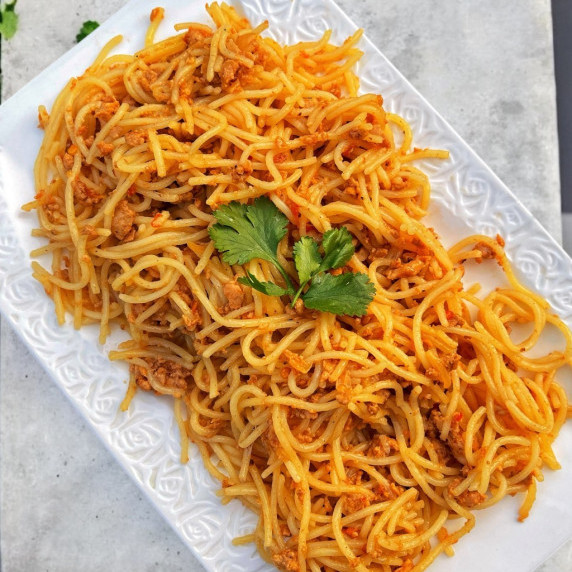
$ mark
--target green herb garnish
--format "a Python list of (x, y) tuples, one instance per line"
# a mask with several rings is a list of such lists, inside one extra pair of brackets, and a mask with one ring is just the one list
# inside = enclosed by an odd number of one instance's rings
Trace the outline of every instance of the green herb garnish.
[(208, 230), (215, 246), (223, 255), (223, 260), (229, 264), (245, 264), (254, 259), (266, 260), (274, 265), (284, 278), (286, 288), (270, 282), (262, 282), (249, 272), (238, 281), (269, 296), (291, 295), (293, 305), (300, 296), (307, 308), (338, 314), (363, 316), (375, 294), (375, 287), (364, 273), (346, 273), (335, 276), (326, 271), (343, 267), (351, 258), (355, 251), (350, 232), (344, 227), (329, 230), (323, 236), (321, 245), (310, 236), (303, 237), (293, 246), (293, 255), (299, 286), (295, 288), (289, 275), (279, 261), (277, 253), (279, 243), (287, 233), (288, 218), (266, 197), (259, 197), (249, 206), (234, 201), (217, 209), (214, 213), (217, 223)]
[[(288, 221), (287, 217), (277, 209), (273, 203), (266, 197), (256, 198), (254, 205), (248, 206), (234, 201), (221, 207), (214, 213), (218, 223), (209, 229), (209, 234), (217, 249), (223, 253), (223, 260), (230, 264), (238, 264), (242, 265), (254, 259), (263, 259), (275, 265), (282, 275), (287, 285), (286, 293), (294, 294), (294, 287), (287, 273), (278, 260), (277, 255), (278, 244), (286, 234)], [(262, 292), (267, 293), (262, 287), (270, 288), (271, 283), (260, 282), (248, 272), (247, 278), (241, 279), (242, 283), (246, 284)]]
[(7, 40), (14, 36), (18, 26), (18, 16), (15, 12), (15, 7), (18, 0), (14, 0), (13, 2), (5, 4), (0, 10), (0, 35)]
[(358, 315), (360, 316), (365, 314), (370, 303), (375, 295), (375, 288), (365, 273), (344, 273), (336, 276), (326, 273), (315, 276), (307, 292), (302, 296), (305, 306), (311, 309), (330, 312), (336, 314)]
[(76, 41), (78, 43), (100, 26), (97, 21), (88, 20), (83, 23), (81, 28), (79, 32), (76, 36)]

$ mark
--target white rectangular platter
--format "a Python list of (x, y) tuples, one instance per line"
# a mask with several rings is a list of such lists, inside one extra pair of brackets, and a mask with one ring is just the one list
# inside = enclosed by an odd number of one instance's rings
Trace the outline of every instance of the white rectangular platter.
[[(29, 251), (40, 243), (29, 235), (37, 219), (19, 208), (34, 196), (32, 168), (43, 134), (37, 127), (37, 106), (44, 103), (48, 108), (69, 77), (81, 74), (109, 38), (122, 33), (125, 39), (117, 51), (132, 53), (141, 47), (150, 12), (157, 0), (134, 0), (0, 107), (0, 309), (64, 392), (78, 408), (122, 466), (129, 473), (208, 570), (223, 572), (254, 572), (275, 570), (261, 560), (253, 546), (233, 547), (232, 538), (252, 531), (256, 518), (236, 501), (223, 507), (215, 495), (218, 485), (207, 473), (195, 451), (186, 467), (179, 464), (179, 437), (169, 400), (139, 393), (126, 414), (117, 408), (125, 393), (126, 368), (107, 361), (107, 351), (116, 344), (117, 336), (104, 347), (98, 346), (94, 329), (74, 330), (69, 324), (62, 328), (56, 325), (52, 303), (31, 276)], [(423, 167), (430, 175), (434, 192), (430, 221), (448, 243), (468, 233), (502, 234), (506, 241), (508, 254), (524, 281), (547, 298), (556, 312), (572, 326), (572, 261), (521, 204), (428, 103), (366, 38), (360, 46), (366, 53), (358, 68), (362, 90), (383, 94), (386, 108), (405, 117), (412, 125), (415, 146), (449, 149), (452, 157), (446, 161), (424, 163)], [(572, 483), (572, 428), (569, 423), (561, 433), (555, 448), (564, 469), (547, 473), (528, 521), (517, 523), (517, 508), (522, 499), (508, 499), (479, 515), (476, 528), (455, 547), (457, 555), (451, 560), (443, 556), (430, 568), (432, 572), (531, 571), (572, 534), (572, 503), (566, 502)], [(270, 35), (284, 44), (317, 38), (329, 27), (333, 30), (332, 42), (341, 42), (357, 28), (331, 0), (245, 0), (231, 2), (255, 24), (268, 19)], [(171, 34), (175, 21), (208, 21), (203, 2), (183, 0), (163, 0), (166, 18), (160, 28), (159, 39)]]

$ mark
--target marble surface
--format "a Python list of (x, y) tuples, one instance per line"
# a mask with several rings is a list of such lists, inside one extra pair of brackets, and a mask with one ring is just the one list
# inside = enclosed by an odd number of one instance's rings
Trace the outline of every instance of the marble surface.
[[(561, 228), (550, 4), (548, 0), (485, 0), (463, 3), (453, 0), (384, 0), (337, 0), (341, 6), (368, 35), (509, 186), (559, 241)], [(201, 571), (202, 567), (131, 482), (19, 341), (4, 322), (0, 330), (0, 523), (1, 563), (3, 572), (47, 570), (53, 571), (138, 570)], [(3, 96), (4, 100), (42, 69), (73, 45), (77, 31), (85, 19), (103, 20), (124, 4), (124, 0), (37, 0), (33, 3), (19, 3), (20, 29), (10, 42), (2, 42)], [(572, 541), (537, 571), (572, 570)]]

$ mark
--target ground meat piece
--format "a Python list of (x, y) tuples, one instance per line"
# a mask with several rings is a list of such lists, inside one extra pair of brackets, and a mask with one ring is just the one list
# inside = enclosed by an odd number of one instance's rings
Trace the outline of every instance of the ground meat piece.
[(295, 550), (289, 549), (285, 549), (280, 552), (273, 555), (272, 558), (273, 563), (280, 569), (289, 572), (299, 572), (300, 570), (298, 560), (298, 556)]
[(221, 428), (225, 426), (227, 422), (225, 419), (217, 418), (210, 418), (206, 419), (203, 417), (201, 417), (199, 422), (201, 425), (208, 433), (207, 438), (212, 438), (218, 433)]
[(119, 102), (113, 97), (109, 96), (105, 96), (98, 104), (95, 110), (94, 114), (96, 118), (103, 122), (108, 122), (113, 116), (116, 112), (119, 107)]
[(202, 318), (199, 309), (199, 303), (197, 299), (195, 299), (187, 282), (184, 278), (180, 278), (176, 284), (175, 291), (190, 309), (190, 313), (186, 313), (182, 316), (186, 327), (190, 331), (194, 331), (197, 325), (202, 324)]
[(131, 146), (138, 146), (143, 144), (147, 141), (148, 135), (144, 132), (136, 130), (132, 131), (128, 131), (124, 136), (127, 143)]
[(362, 139), (366, 137), (367, 133), (368, 132), (364, 129), (358, 128), (352, 128), (349, 132), (349, 137), (356, 139)]
[(282, 355), (287, 361), (290, 366), (297, 371), (305, 374), (312, 368), (311, 364), (307, 362), (304, 358), (297, 354), (289, 350), (285, 350)]
[(117, 205), (112, 219), (111, 230), (114, 236), (119, 240), (123, 240), (131, 232), (136, 214), (134, 210), (130, 208), (126, 200), (121, 200)]
[(482, 494), (477, 491), (465, 491), (457, 499), (460, 505), (466, 508), (473, 508), (481, 504), (486, 500), (486, 496)]
[(139, 74), (138, 77), (140, 85), (144, 90), (149, 91), (151, 90), (151, 85), (156, 81), (158, 76), (156, 72), (150, 69), (146, 69)]
[(248, 46), (249, 57), (253, 58), (256, 64), (260, 64), (261, 66), (265, 67), (269, 59), (271, 59), (268, 49), (257, 36), (253, 36)]
[(251, 174), (253, 170), (251, 162), (247, 160), (243, 163), (239, 164), (231, 170), (231, 175), (234, 182), (243, 182)]
[(200, 43), (202, 43), (204, 39), (210, 37), (212, 34), (212, 32), (206, 30), (194, 28), (190, 28), (184, 35), (184, 41), (190, 46)]
[(353, 395), (351, 386), (343, 383), (336, 383), (336, 400), (340, 403), (344, 405), (348, 405), (352, 399)]
[(314, 441), (314, 436), (312, 431), (310, 428), (306, 428), (305, 430), (300, 432), (296, 435), (295, 435), (297, 439), (300, 443), (310, 443)]
[(114, 140), (120, 137), (122, 137), (121, 136), (123, 132), (123, 128), (118, 126), (115, 126), (110, 129), (108, 133), (108, 137), (112, 140)]
[(172, 87), (170, 81), (163, 81), (154, 83), (151, 87), (151, 91), (155, 99), (160, 103), (165, 103), (171, 100)]
[(193, 300), (192, 305), (191, 303), (190, 308), (191, 312), (183, 314), (183, 319), (186, 328), (190, 331), (194, 331), (198, 325), (202, 324), (202, 318), (198, 310), (199, 304), (197, 300)]
[(371, 249), (367, 258), (367, 260), (371, 262), (380, 258), (384, 258), (387, 257), (389, 251), (388, 248), (382, 247), (383, 248), (371, 247)]
[(448, 371), (450, 371), (456, 368), (458, 363), (460, 359), (460, 357), (458, 354), (454, 353), (455, 354), (449, 354), (444, 356), (442, 360), (444, 364)]
[(344, 432), (349, 432), (355, 429), (359, 429), (357, 430), (363, 429), (366, 425), (362, 418), (352, 413), (347, 419), (344, 428)]
[(361, 336), (366, 339), (382, 339), (384, 332), (384, 328), (380, 326), (373, 325), (365, 328), (360, 332)]
[(63, 165), (66, 170), (71, 170), (74, 164), (74, 156), (67, 152), (62, 156), (62, 161)]
[(358, 537), (359, 535), (359, 529), (355, 527), (345, 527), (341, 529), (343, 533), (350, 538), (354, 539)]
[(377, 434), (373, 439), (367, 451), (367, 456), (379, 458), (390, 456), (394, 452), (400, 451), (397, 441), (393, 438), (389, 437), (386, 435), (381, 435)]
[(439, 432), (435, 422), (435, 418), (432, 409), (428, 417), (424, 419), (424, 423), (425, 435), (431, 439), (435, 439), (438, 438)]
[(130, 369), (131, 373), (135, 376), (135, 381), (138, 387), (146, 391), (151, 391), (152, 387), (146, 376), (146, 371), (143, 367), (134, 365), (130, 365)]
[(337, 84), (334, 84), (327, 90), (334, 95), (339, 98), (340, 97), (342, 92), (341, 90), (341, 86)]
[(86, 225), (81, 229), (81, 234), (89, 236), (91, 238), (98, 236), (98, 234), (94, 226), (92, 225)]
[(294, 304), (294, 305), (293, 309), (294, 313), (299, 315), (303, 313), (304, 309), (304, 304), (302, 299), (298, 298)]
[(410, 277), (418, 275), (426, 266), (426, 264), (422, 259), (417, 258), (405, 264), (401, 264), (396, 268), (388, 271), (386, 275), (389, 280), (395, 280), (402, 277)]
[(87, 204), (97, 204), (103, 199), (103, 195), (98, 192), (85, 184), (85, 183), (78, 179), (71, 182), (74, 193), (74, 198), (79, 202)]
[(344, 514), (351, 514), (369, 506), (370, 504), (370, 499), (366, 495), (358, 493), (353, 493), (345, 496), (344, 501)]
[(475, 245), (475, 249), (481, 251), (481, 258), (476, 260), (479, 261), (483, 259), (491, 259), (495, 257), (495, 253), (493, 249), (488, 245), (482, 242), (480, 242)]
[(464, 432), (460, 425), (460, 423), (457, 419), (453, 418), (453, 419), (449, 433), (447, 437), (447, 441), (449, 445), (454, 456), (459, 459), (464, 459), (464, 451), (465, 439)]
[[(151, 316), (147, 318), (146, 322), (158, 326), (168, 326), (169, 322), (166, 316), (169, 308), (169, 304), (163, 304), (159, 309), (154, 312)], [(128, 320), (132, 323), (136, 320), (138, 316), (147, 310), (152, 306), (154, 302), (148, 302), (144, 303), (131, 305), (131, 312), (128, 316)]]
[(434, 380), (439, 378), (439, 373), (437, 369), (431, 367), (427, 367), (425, 371), (426, 376)]
[(38, 125), (41, 129), (45, 129), (48, 124), (49, 120), (49, 115), (47, 111), (44, 106), (40, 106), (40, 107), (38, 111), (38, 121), (39, 125)]
[(467, 490), (462, 493), (458, 496), (454, 495), (454, 490), (460, 483), (462, 479), (456, 478), (449, 484), (448, 489), (449, 495), (452, 497), (456, 497), (457, 502), (462, 506), (466, 508), (473, 508), (481, 504), (486, 500), (486, 496), (482, 494), (477, 491), (471, 491)]
[(235, 91), (241, 87), (238, 80), (238, 72), (240, 68), (240, 63), (235, 60), (230, 60), (226, 59), (222, 65), (220, 74), (221, 80), (222, 89), (226, 91)]
[(374, 501), (376, 502), (389, 500), (393, 500), (397, 498), (406, 491), (402, 486), (398, 485), (397, 486), (394, 482), (390, 482), (388, 487), (378, 483), (374, 488), (373, 491), (375, 495)]
[(126, 243), (130, 242), (134, 240), (136, 234), (136, 230), (134, 226), (133, 226), (130, 231), (124, 238), (122, 242), (125, 243)]
[(43, 210), (46, 216), (51, 223), (55, 223), (59, 220), (61, 216), (60, 205), (54, 196), (50, 195), (43, 200)]
[(172, 389), (179, 389), (186, 390), (191, 377), (191, 372), (186, 368), (170, 360), (160, 358), (156, 358), (151, 361), (148, 371), (152, 374), (160, 385)]
[(434, 448), (437, 455), (438, 459), (441, 464), (446, 465), (452, 458), (451, 450), (447, 446), (447, 445), (440, 440), (434, 438), (430, 440)]
[(363, 471), (361, 470), (350, 467), (346, 472), (347, 474), (347, 479), (346, 479), (349, 484), (357, 485), (361, 485), (363, 475)]
[(462, 316), (457, 315), (450, 311), (447, 311), (447, 320), (448, 322), (450, 327), (462, 326), (465, 322), (465, 321)]
[(501, 256), (496, 254), (493, 248), (487, 244), (483, 242), (479, 242), (475, 245), (474, 249), (481, 252), (481, 256), (474, 259), (477, 263), (481, 263), (485, 259), (496, 259), (498, 264), (502, 264), (502, 260)]
[(309, 419), (313, 420), (318, 417), (318, 413), (314, 410), (310, 410), (294, 408), (288, 408), (288, 418), (300, 419), (304, 420), (305, 419)]
[(321, 389), (320, 389), (316, 391), (316, 392), (309, 396), (307, 400), (312, 403), (316, 403), (320, 401), (327, 393), (328, 392)]
[(370, 416), (375, 416), (379, 412), (380, 408), (379, 404), (371, 402), (370, 402), (366, 404), (367, 411)]
[[(460, 418), (454, 415), (451, 424), (449, 432), (447, 436), (446, 443), (449, 447), (452, 453), (457, 460), (465, 460), (464, 447), (465, 439), (464, 432), (460, 424)], [(433, 439), (440, 439), (440, 433), (442, 429), (444, 421), (444, 417), (438, 409), (433, 409), (429, 417), (425, 422), (425, 431), (427, 436)]]
[(272, 422), (269, 422), (268, 428), (262, 436), (262, 440), (266, 447), (268, 452), (275, 451), (281, 447), (280, 442), (277, 436), (273, 426)]
[(101, 155), (104, 156), (110, 155), (113, 151), (114, 149), (114, 145), (110, 143), (103, 142), (99, 142), (97, 143), (97, 147), (99, 150)]
[[(297, 141), (303, 146), (311, 146), (328, 141), (330, 136), (327, 132), (319, 132), (299, 137)], [(279, 148), (282, 146), (277, 144)]]
[(188, 306), (192, 306), (194, 299), (192, 292), (185, 278), (181, 277), (177, 282), (175, 290), (177, 293)]
[(237, 310), (243, 306), (244, 298), (244, 292), (241, 285), (237, 283), (236, 279), (224, 284), (223, 289), (224, 294), (228, 301), (228, 306), (229, 310)]

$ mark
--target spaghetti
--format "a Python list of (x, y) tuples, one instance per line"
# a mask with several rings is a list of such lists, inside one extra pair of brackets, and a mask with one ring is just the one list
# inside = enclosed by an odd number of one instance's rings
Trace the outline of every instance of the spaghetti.
[[(153, 39), (164, 12), (154, 9), (143, 49), (134, 55), (108, 55), (121, 39), (115, 37), (86, 72), (66, 85), (50, 111), (40, 108), (40, 123), (46, 133), (35, 167), (37, 198), (23, 208), (36, 209), (41, 227), (34, 232), (48, 241), (32, 255), (52, 255), (51, 271), (34, 262), (34, 274), (53, 299), (60, 324), (70, 312), (76, 327), (98, 322), (103, 343), (113, 323), (127, 329), (131, 338), (109, 357), (129, 362), (131, 375), (123, 410), (139, 389), (173, 396), (182, 442), (182, 461), (187, 460), (189, 441), (195, 442), (209, 472), (222, 482), (221, 500), (239, 499), (259, 515), (257, 530), (235, 542), (256, 542), (262, 555), (283, 571), (422, 571), (475, 526), (474, 510), (491, 506), (508, 494), (525, 493), (519, 519), (528, 516), (544, 466), (559, 468), (551, 446), (568, 414), (567, 398), (555, 377), (559, 367), (572, 361), (572, 336), (564, 324), (550, 312), (547, 302), (516, 281), (499, 239), (467, 237), (447, 252), (433, 231), (420, 222), (429, 204), (430, 186), (427, 176), (413, 165), (418, 158), (446, 159), (447, 152), (412, 148), (412, 132), (405, 120), (384, 110), (381, 95), (358, 93), (359, 83), (351, 69), (360, 57), (360, 30), (338, 47), (329, 44), (330, 31), (318, 40), (285, 47), (261, 35), (267, 24), (253, 28), (230, 7), (214, 3), (206, 8), (217, 27), (188, 23), (177, 25), (178, 34), (158, 43)], [(291, 245), (302, 236), (321, 237), (331, 228), (346, 227), (356, 250), (341, 272), (363, 272), (375, 286), (375, 298), (362, 318), (308, 310), (300, 300), (292, 307), (287, 296), (267, 296), (236, 281), (248, 271), (257, 278), (284, 285), (284, 276), (263, 259), (229, 267), (208, 236), (217, 208), (233, 201), (246, 203), (266, 195), (289, 220), (287, 236), (280, 242), (277, 255), (290, 278), (296, 280)], [(494, 258), (505, 271), (509, 284), (479, 299), (477, 286), (463, 289), (464, 262)], [(566, 349), (533, 358), (529, 353), (549, 323), (562, 331)], [(529, 324), (532, 331), (524, 341), (513, 341), (511, 324)]]

